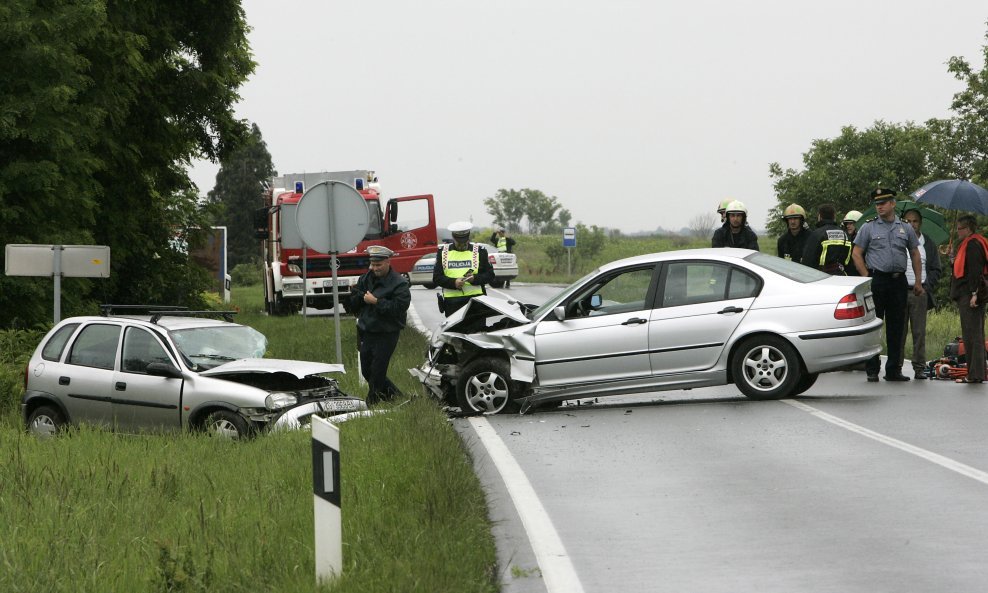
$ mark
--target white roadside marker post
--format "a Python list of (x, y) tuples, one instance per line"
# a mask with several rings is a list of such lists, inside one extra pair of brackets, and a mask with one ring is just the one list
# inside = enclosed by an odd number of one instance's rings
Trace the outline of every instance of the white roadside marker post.
[(323, 419), (313, 415), (311, 419), (312, 443), (315, 554), (316, 579), (318, 583), (330, 580), (342, 573), (342, 542), (339, 428)]

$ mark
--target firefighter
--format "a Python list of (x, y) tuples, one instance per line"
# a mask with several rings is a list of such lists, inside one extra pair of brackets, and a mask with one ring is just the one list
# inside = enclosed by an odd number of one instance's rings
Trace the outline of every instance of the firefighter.
[(715, 231), (712, 240), (712, 247), (732, 247), (759, 250), (757, 236), (747, 224), (747, 208), (740, 200), (732, 200), (725, 208), (725, 223)]
[(857, 224), (862, 215), (862, 213), (856, 210), (852, 210), (847, 212), (842, 222), (842, 225), (852, 242), (853, 242), (857, 232)]
[(781, 218), (787, 223), (787, 231), (780, 236), (777, 242), (777, 253), (778, 257), (791, 260), (800, 263), (810, 233), (806, 221), (806, 212), (800, 205), (794, 203), (786, 207)]
[(727, 205), (733, 201), (730, 197), (721, 201), (718, 206), (717, 212), (720, 216), (720, 223), (723, 225), (726, 221), (726, 211)]
[(455, 222), (448, 227), (453, 239), (453, 245), (446, 243), (439, 247), (433, 272), (433, 283), (443, 288), (439, 298), (441, 311), (448, 317), (454, 312), (464, 306), (472, 298), (486, 293), (485, 285), (494, 279), (494, 271), (485, 248), (475, 243), (470, 243), (470, 236), (473, 226), (471, 222)]
[(815, 228), (808, 236), (800, 263), (807, 266), (820, 270), (832, 275), (846, 275), (848, 268), (854, 268), (851, 264), (851, 255), (853, 244), (848, 235), (835, 221), (836, 209), (832, 204), (822, 204), (818, 209), (818, 221)]

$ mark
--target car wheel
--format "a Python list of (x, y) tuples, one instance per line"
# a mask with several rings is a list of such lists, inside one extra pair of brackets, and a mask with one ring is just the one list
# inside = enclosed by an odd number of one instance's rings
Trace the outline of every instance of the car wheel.
[(502, 288), (504, 285), (504, 281), (495, 279), (490, 282), (490, 285), (495, 288)]
[(66, 423), (62, 414), (56, 409), (50, 406), (40, 406), (31, 413), (27, 421), (27, 428), (30, 433), (40, 437), (47, 437), (55, 435), (65, 427)]
[(206, 419), (204, 427), (206, 433), (214, 436), (233, 439), (243, 439), (249, 436), (248, 428), (246, 420), (241, 416), (227, 410), (217, 410), (209, 414)]
[(819, 373), (803, 373), (790, 395), (795, 396), (802, 394), (813, 386), (819, 376)]
[(513, 391), (507, 362), (501, 359), (491, 358), (480, 358), (466, 365), (460, 375), (456, 391), (458, 404), (462, 412), (468, 414), (495, 414), (505, 411), (517, 411), (517, 404), (514, 400), (516, 395)]
[(759, 400), (778, 399), (791, 395), (801, 378), (801, 365), (795, 349), (783, 339), (773, 336), (757, 336), (743, 341), (737, 349), (732, 359), (732, 374), (734, 382), (745, 396)]

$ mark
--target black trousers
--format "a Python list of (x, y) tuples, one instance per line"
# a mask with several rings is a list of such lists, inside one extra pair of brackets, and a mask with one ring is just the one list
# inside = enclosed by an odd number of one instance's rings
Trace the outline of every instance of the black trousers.
[[(903, 358), (903, 340), (907, 303), (907, 294), (908, 284), (904, 274), (892, 275), (879, 272), (873, 272), (872, 281), (872, 290), (877, 316), (885, 321), (887, 356), (885, 372), (886, 376), (900, 374)], [(881, 363), (879, 354), (866, 361), (866, 372), (870, 375), (878, 375)]]
[(964, 342), (968, 371), (967, 379), (973, 381), (982, 381), (986, 379), (985, 348), (985, 333), (984, 329), (985, 315), (985, 304), (979, 301), (978, 306), (974, 308), (970, 308), (970, 296), (965, 292), (963, 296), (956, 300), (960, 317), (961, 331)]
[(400, 390), (387, 378), (387, 372), (391, 357), (396, 349), (399, 337), (399, 332), (387, 333), (358, 332), (358, 336), (361, 373), (368, 384), (368, 392), (366, 400), (368, 405), (400, 395)]

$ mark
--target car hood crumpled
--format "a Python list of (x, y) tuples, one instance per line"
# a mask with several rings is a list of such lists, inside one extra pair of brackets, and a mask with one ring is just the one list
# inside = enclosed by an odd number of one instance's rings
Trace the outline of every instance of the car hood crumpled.
[(275, 373), (282, 372), (289, 373), (300, 379), (313, 375), (329, 373), (345, 373), (344, 365), (305, 361), (278, 359), (245, 358), (229, 362), (199, 373), (203, 376), (218, 376), (227, 374), (248, 373)]
[[(469, 311), (471, 316), (479, 314), (492, 314), (503, 315), (521, 324), (527, 324), (532, 321), (520, 310), (517, 301), (482, 295), (473, 298), (463, 307), (451, 315), (441, 327), (445, 330), (450, 330), (466, 317)], [(490, 310), (485, 312), (484, 308)]]

